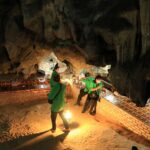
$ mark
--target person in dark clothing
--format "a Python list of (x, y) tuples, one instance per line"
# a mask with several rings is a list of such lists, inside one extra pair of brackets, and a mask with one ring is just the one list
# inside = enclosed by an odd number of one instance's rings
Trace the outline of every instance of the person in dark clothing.
[(79, 105), (80, 107), (82, 98), (83, 97), (88, 94), (87, 93), (84, 89), (85, 88), (81, 88), (77, 99), (76, 105)]
[(53, 85), (49, 94), (48, 95), (48, 100), (52, 100), (53, 101), (51, 107), (51, 119), (52, 125), (51, 132), (55, 132), (56, 128), (56, 124), (57, 114), (59, 114), (63, 122), (65, 129), (62, 131), (67, 132), (71, 131), (69, 129), (69, 125), (65, 117), (64, 118), (64, 114), (63, 111), (64, 113), (65, 101), (65, 95), (66, 85), (62, 84), (60, 81), (60, 75), (58, 74), (54, 76), (53, 79), (54, 80)]
[(57, 63), (54, 68), (50, 79), (50, 85), (52, 88), (55, 83), (54, 78), (54, 77), (60, 74), (57, 72), (59, 71), (59, 67), (58, 63)]
[(100, 101), (100, 94), (102, 90), (105, 91), (104, 87), (103, 89), (103, 84), (101, 80), (101, 76), (98, 75), (96, 76), (94, 81), (91, 81), (90, 85), (88, 89), (88, 94), (87, 99), (83, 108), (82, 113), (86, 112), (89, 108), (90, 109), (89, 112), (91, 115), (95, 115), (96, 113), (97, 101)]
[(85, 72), (85, 77), (80, 80), (85, 84), (85, 85), (86, 86), (81, 88), (78, 96), (77, 101), (75, 104), (80, 106), (81, 105), (81, 101), (84, 96), (88, 94), (88, 88), (87, 90), (88, 86), (88, 85), (93, 79), (94, 81), (94, 78), (90, 76), (91, 75), (87, 72), (86, 74)]

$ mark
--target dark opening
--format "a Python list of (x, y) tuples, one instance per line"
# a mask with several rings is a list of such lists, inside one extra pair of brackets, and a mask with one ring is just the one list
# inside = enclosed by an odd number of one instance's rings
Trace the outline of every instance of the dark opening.
[(150, 82), (149, 80), (146, 84), (145, 91), (145, 97), (144, 98), (147, 103), (148, 98), (150, 98)]
[(5, 47), (1, 47), (0, 50), (0, 60), (3, 61), (10, 61), (10, 59), (6, 48)]

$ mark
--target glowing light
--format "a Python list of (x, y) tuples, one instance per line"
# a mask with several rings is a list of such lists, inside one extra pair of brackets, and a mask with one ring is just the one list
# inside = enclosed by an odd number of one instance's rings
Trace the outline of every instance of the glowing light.
[(107, 98), (105, 99), (112, 101), (113, 101), (114, 97), (113, 95), (108, 95), (104, 97)]
[(50, 86), (43, 84), (41, 84), (37, 86), (38, 88), (43, 89), (48, 88)]
[(64, 112), (64, 117), (68, 120), (70, 120), (72, 117), (72, 115), (70, 111), (68, 110)]
[(67, 83), (71, 85), (73, 84), (73, 81), (70, 79), (69, 79), (65, 78), (67, 79), (62, 79), (62, 83), (63, 82)]
[(111, 94), (112, 95), (106, 95), (104, 98), (111, 102), (115, 104), (117, 103), (116, 97), (115, 96)]

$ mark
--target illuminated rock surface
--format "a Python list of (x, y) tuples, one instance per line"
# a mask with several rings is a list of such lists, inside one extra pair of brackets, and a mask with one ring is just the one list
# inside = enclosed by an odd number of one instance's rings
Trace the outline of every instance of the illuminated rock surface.
[(149, 64), (150, 56), (150, 29), (149, 25), (150, 19), (150, 1), (146, 0), (111, 0), (113, 1), (105, 0), (97, 0), (93, 2), (93, 0), (47, 0), (43, 1), (39, 0), (35, 1), (36, 0), (0, 0), (0, 52), (1, 58), (0, 69), (1, 67), (0, 73), (14, 73), (21, 72), (27, 77), (37, 72), (35, 67), (38, 63), (40, 57), (50, 51), (54, 51), (60, 60), (65, 59), (77, 67), (76, 71), (79, 72), (80, 69), (88, 67), (86, 63), (99, 66), (103, 66), (109, 64), (113, 65), (110, 74), (111, 81), (118, 90), (123, 94), (129, 96), (136, 101), (136, 103), (143, 107), (150, 95), (150, 62)]

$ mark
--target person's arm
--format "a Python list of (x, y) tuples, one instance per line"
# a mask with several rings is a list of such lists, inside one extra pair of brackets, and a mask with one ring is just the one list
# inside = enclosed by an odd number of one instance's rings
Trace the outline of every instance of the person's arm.
[(57, 82), (57, 84), (54, 84), (56, 85), (52, 87), (50, 93), (48, 93), (48, 99), (49, 99), (53, 100), (58, 92), (60, 88), (60, 86)]
[(90, 91), (96, 91), (100, 89), (100, 86), (99, 86), (95, 88), (90, 89), (92, 90)]
[(53, 80), (55, 75), (59, 74), (55, 71), (53, 71), (50, 79), (50, 85), (51, 87), (55, 85), (56, 82)]
[(105, 92), (106, 92), (106, 90), (103, 86), (102, 88), (102, 91)]
[(103, 86), (103, 84), (99, 84), (96, 88), (92, 88), (91, 91), (96, 91), (101, 89), (102, 91), (106, 92), (106, 90)]

